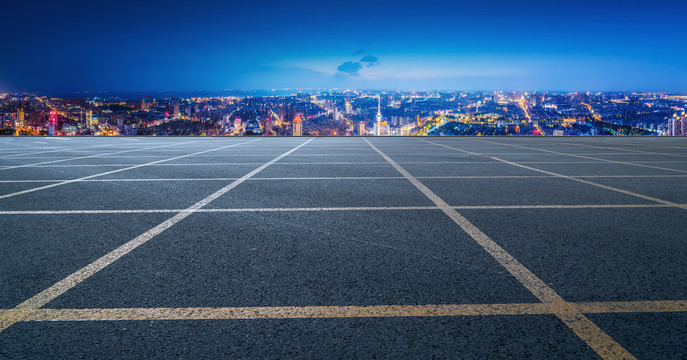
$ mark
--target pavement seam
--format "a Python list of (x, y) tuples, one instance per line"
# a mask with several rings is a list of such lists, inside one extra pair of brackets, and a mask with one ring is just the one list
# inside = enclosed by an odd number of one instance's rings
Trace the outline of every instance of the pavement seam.
[(635, 357), (584, 315), (566, 301), (547, 284), (533, 273), (483, 232), (449, 205), (442, 199), (404, 169), (388, 156), (376, 147), (368, 139), (362, 139), (383, 157), (434, 203), (472, 238), (536, 297), (544, 303), (552, 307), (555, 315), (561, 320), (580, 338), (603, 359), (635, 359)]

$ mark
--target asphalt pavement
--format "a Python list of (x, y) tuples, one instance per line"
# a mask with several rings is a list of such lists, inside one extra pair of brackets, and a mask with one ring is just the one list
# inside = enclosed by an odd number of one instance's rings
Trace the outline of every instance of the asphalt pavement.
[(54, 138), (0, 137), (0, 359), (75, 358), (311, 358), (678, 359), (687, 355), (687, 138), (627, 137), (443, 137), (353, 138), (263, 137), (207, 138), (196, 137)]

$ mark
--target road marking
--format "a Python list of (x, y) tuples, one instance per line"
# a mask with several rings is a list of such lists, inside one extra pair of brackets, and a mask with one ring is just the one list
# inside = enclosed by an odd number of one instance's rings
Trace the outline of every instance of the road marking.
[[(176, 181), (232, 181), (238, 178), (131, 178), (99, 179), (95, 178), (82, 180), (74, 179), (75, 181), (84, 182), (153, 182)], [(317, 180), (387, 180), (406, 179), (401, 176), (385, 176), (383, 177), (260, 177), (248, 179), (250, 181), (279, 181), (302, 180), (306, 181)], [(548, 175), (512, 175), (496, 176), (486, 175), (484, 176), (416, 176), (417, 179), (536, 179), (557, 178), (560, 176)], [(667, 174), (663, 175), (576, 175), (570, 177), (581, 178), (680, 178), (687, 177), (687, 175), (675, 174)], [(26, 180), (0, 180), (0, 183), (50, 183), (68, 181), (71, 179), (30, 179)]]
[(621, 150), (625, 152), (617, 155), (627, 155), (628, 152), (633, 153), (638, 153), (653, 154), (669, 156), (687, 157), (687, 155), (683, 154), (667, 153), (652, 152), (648, 151), (628, 149), (609, 147), (605, 147), (585, 144), (563, 143), (564, 144), (576, 146), (588, 147), (605, 149), (616, 150)]
[(217, 148), (202, 151), (190, 154), (183, 155), (165, 159), (137, 165), (96, 174), (70, 180), (66, 180), (61, 182), (38, 187), (12, 193), (0, 195), (0, 199), (3, 199), (24, 194), (47, 189), (76, 182), (116, 173), (129, 170), (152, 165), (157, 163), (179, 159), (213, 151), (249, 143), (261, 140), (262, 139), (257, 139), (249, 141), (233, 144)]
[[(49, 150), (29, 153), (11, 154), (0, 157), (0, 159), (13, 158), (13, 157), (22, 156), (33, 155), (38, 154), (55, 152), (62, 151), (69, 152), (73, 151), (77, 149), (86, 149), (93, 148), (108, 147), (116, 145), (114, 144), (107, 144), (103, 145), (87, 146), (82, 147), (70, 148), (61, 148), (54, 150)], [(24, 149), (19, 149), (22, 150), (26, 150)]]
[[(508, 144), (497, 142), (488, 141), (482, 140), (478, 140), (481, 142), (498, 145), (515, 147), (520, 148), (540, 151), (555, 154), (580, 158), (582, 158), (600, 161), (604, 163), (614, 163), (635, 166), (656, 169), (667, 171), (678, 172), (683, 173), (687, 173), (687, 171), (675, 169), (642, 164), (638, 163), (628, 162), (598, 158), (588, 156), (565, 153), (549, 150), (535, 148), (518, 145)], [(517, 163), (528, 163), (521, 161)]]
[[(651, 201), (656, 202), (673, 207), (679, 207), (677, 208), (687, 209), (687, 205), (683, 204), (679, 204), (665, 200), (617, 188), (611, 186), (605, 185), (582, 179), (579, 177), (565, 175), (535, 168), (495, 157), (489, 157), (502, 162), (508, 164), (530, 170), (550, 175), (575, 181), (624, 194)], [(465, 150), (449, 146), (420, 139), (421, 141), (433, 144), (438, 146), (479, 156), (480, 154)]]
[[(100, 157), (115, 154), (146, 150), (164, 147), (175, 146), (191, 143), (192, 142), (186, 142), (182, 143), (174, 143), (144, 148), (140, 148), (129, 150), (119, 151), (111, 153), (90, 155), (56, 160), (46, 161), (37, 163), (18, 165), (2, 167), (0, 171), (4, 170), (27, 167), (31, 167), (72, 166), (84, 166), (82, 165), (74, 164), (68, 165), (64, 164), (58, 165), (46, 165), (48, 164), (52, 164), (60, 162), (83, 159)], [(91, 165), (94, 166), (128, 166), (126, 165)]]
[(582, 302), (573, 304), (580, 312), (587, 313), (632, 313), (655, 312), (683, 312), (687, 311), (687, 300), (671, 300), (667, 301), (638, 301), (616, 302)]
[[(86, 309), (12, 309), (0, 310), (0, 321), (7, 322), (30, 321), (129, 321), (152, 320), (220, 320), (245, 319), (286, 319), (321, 318), (431, 317), (482, 316), (517, 315), (540, 315), (555, 314), (555, 308), (546, 303), (505, 303), (503, 304), (457, 304), (435, 305), (384, 305), (362, 306), (294, 306), (272, 307), (200, 307), (178, 308), (108, 308)], [(626, 313), (687, 312), (687, 300), (670, 300), (668, 301), (646, 301), (570, 303), (572, 307), (583, 313)]]
[(393, 166), (419, 190), (425, 195), (469, 235), (500, 264), (509, 272), (524, 286), (543, 303), (551, 306), (554, 314), (561, 320), (591, 348), (604, 359), (635, 359), (630, 353), (584, 315), (566, 301), (547, 284), (539, 278), (468, 220), (383, 152), (376, 147), (368, 140), (363, 138), (370, 146)]
[[(392, 207), (305, 207), (283, 208), (207, 208), (199, 209), (195, 212), (203, 213), (222, 212), (234, 213), (237, 212), (307, 212), (330, 211), (383, 211), (434, 210), (441, 209), (437, 206), (396, 206)], [(497, 210), (520, 209), (613, 209), (619, 208), (623, 209), (632, 208), (663, 208), (670, 207), (669, 205), (659, 204), (592, 204), (588, 205), (507, 205), (463, 206), (451, 206), (451, 208), (458, 210)], [(80, 214), (124, 214), (147, 213), (175, 213), (183, 211), (183, 209), (95, 209), (93, 210), (16, 210), (0, 211), (0, 215), (57, 215)]]
[[(66, 160), (62, 160), (46, 162), (47, 165), (42, 165), (42, 163), (21, 165), (8, 167), (8, 168), (23, 167), (50, 168), (51, 167), (101, 167), (132, 166), (138, 164), (47, 164), (53, 162), (73, 160), (71, 158)], [(225, 166), (248, 165), (260, 165), (264, 162), (243, 162), (221, 163), (163, 163), (148, 165), (151, 166)], [(377, 165), (382, 164), (386, 164), (386, 162), (286, 162), (274, 164), (275, 165), (347, 165), (356, 166), (360, 165), (373, 164)], [(84, 158), (88, 158), (93, 156), (83, 157)], [(491, 163), (499, 163), (497, 162), (488, 162)], [(1, 171), (6, 169), (0, 168)]]
[[(84, 267), (16, 306), (14, 309), (38, 309), (109, 265), (195, 212), (236, 187), (251, 177), (312, 141), (313, 137), (255, 169), (238, 179), (180, 212), (130, 241), (124, 244)], [(21, 316), (0, 322), (0, 332), (16, 322), (22, 320)]]
[[(9, 166), (0, 169), (2, 170), (25, 167), (41, 168), (62, 167), (120, 167), (138, 165), (125, 163), (115, 164), (53, 164), (59, 162), (105, 156), (109, 154), (99, 154), (88, 156), (43, 162), (38, 163)], [(683, 173), (687, 174), (687, 171), (682, 170), (645, 165), (640, 162), (626, 162), (602, 159), (596, 161), (517, 161), (521, 164), (602, 164), (608, 162), (644, 167), (663, 170)], [(156, 164), (149, 166), (224, 166), (247, 165), (255, 165), (262, 164), (262, 162), (238, 162), (222, 163), (218, 162), (216, 163), (174, 163), (170, 164), (166, 163)], [(362, 161), (354, 162), (281, 162), (274, 165), (351, 165), (386, 164), (386, 162), (372, 162)], [(495, 161), (398, 161), (399, 164), (498, 164), (501, 162)], [(659, 162), (655, 161), (650, 163), (658, 163), (681, 164), (686, 162)], [(151, 148), (141, 148), (143, 149), (127, 150), (122, 152), (146, 150)], [(579, 157), (581, 156), (562, 153), (556, 153), (562, 155)], [(515, 146), (517, 145), (497, 144), (508, 146)], [(158, 147), (171, 146), (173, 145), (158, 146)]]

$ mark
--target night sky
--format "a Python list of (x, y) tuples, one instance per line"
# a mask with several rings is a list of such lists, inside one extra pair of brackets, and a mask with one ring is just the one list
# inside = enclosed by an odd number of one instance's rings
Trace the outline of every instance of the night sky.
[(383, 1), (172, 1), (140, 3), (128, 0), (112, 2), (104, 1), (4, 2), (1, 9), (0, 91), (33, 91), (47, 94), (80, 91), (130, 91), (313, 88), (505, 90), (603, 91), (624, 90), (687, 90), (687, 2), (661, 0), (612, 2), (597, 0), (565, 1)]

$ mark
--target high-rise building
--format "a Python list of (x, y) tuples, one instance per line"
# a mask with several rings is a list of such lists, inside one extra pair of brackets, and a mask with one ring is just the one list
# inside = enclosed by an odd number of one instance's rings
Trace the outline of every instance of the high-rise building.
[(375, 135), (377, 136), (381, 136), (381, 124), (382, 120), (381, 107), (381, 95), (378, 95), (378, 111), (376, 116), (376, 120)]
[(21, 108), (17, 110), (17, 119), (18, 125), (23, 126), (25, 125), (25, 114), (23, 108)]
[(366, 125), (365, 121), (359, 121), (358, 124), (357, 132), (358, 136), (365, 136), (366, 134)]
[(675, 115), (668, 120), (668, 127), (667, 136), (687, 136), (687, 116), (684, 115), (680, 116)]
[(351, 114), (352, 112), (352, 107), (350, 101), (346, 100), (345, 105), (345, 113), (347, 114)]
[(242, 135), (243, 133), (242, 121), (241, 118), (238, 117), (234, 119), (234, 133), (237, 135)]
[(271, 133), (272, 127), (272, 123), (270, 115), (268, 114), (265, 118), (263, 132), (263, 134), (268, 135), (272, 134)]
[(400, 131), (401, 136), (410, 136), (411, 125), (406, 125), (401, 128), (401, 133)]
[(293, 136), (302, 136), (302, 119), (300, 114), (297, 114), (294, 119), (293, 122)]
[(91, 127), (93, 126), (92, 111), (90, 110), (89, 109), (86, 113), (85, 122), (86, 126), (90, 128)]
[(49, 115), (48, 128), (48, 134), (51, 136), (55, 136), (57, 132), (56, 133), (57, 123), (57, 113), (55, 110), (51, 110)]
[(175, 118), (179, 118), (180, 110), (180, 105), (177, 101), (176, 103), (174, 103), (173, 113), (173, 117)]

